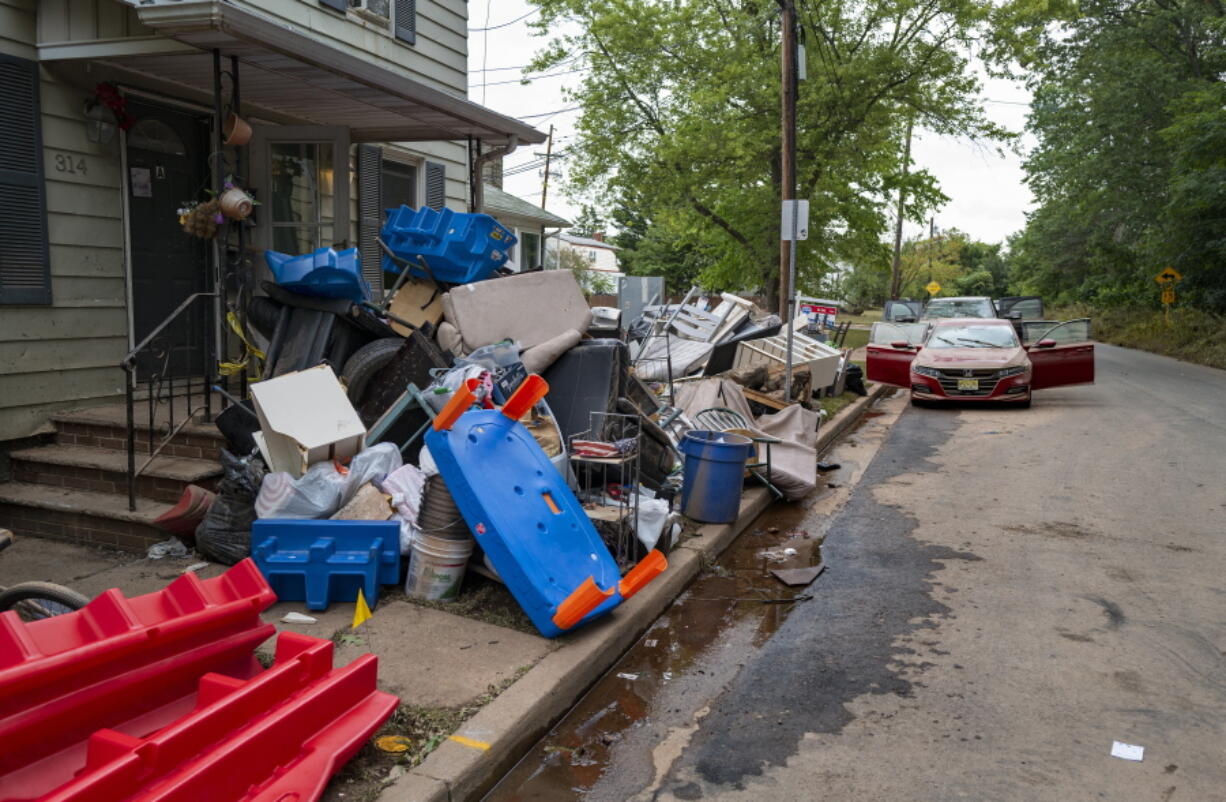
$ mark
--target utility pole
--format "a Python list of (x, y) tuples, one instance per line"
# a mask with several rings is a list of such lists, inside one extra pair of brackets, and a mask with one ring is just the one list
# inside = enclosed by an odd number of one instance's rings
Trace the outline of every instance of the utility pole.
[[(794, 0), (778, 0), (782, 8), (781, 22), (782, 31), (781, 50), (782, 85), (781, 92), (782, 131), (781, 146), (781, 200), (786, 201), (795, 200), (796, 180), (796, 128), (797, 62)], [(780, 316), (789, 327), (792, 319), (788, 311), (793, 291), (793, 277), (796, 242), (794, 233), (791, 241), (781, 241), (780, 260), (779, 304)]]
[(913, 117), (908, 122), (904, 151), (903, 172), (903, 183), (899, 189), (895, 237), (892, 268), (892, 275), (889, 298), (894, 301), (899, 298), (901, 287), (901, 250), (904, 214), (905, 194), (905, 183), (909, 170), (909, 159), (911, 146), (913, 125)]
[(552, 147), (552, 142), (554, 130), (554, 125), (550, 124), (547, 146), (547, 150), (545, 155), (544, 174), (541, 203), (541, 208), (545, 209), (550, 172), (550, 163)]

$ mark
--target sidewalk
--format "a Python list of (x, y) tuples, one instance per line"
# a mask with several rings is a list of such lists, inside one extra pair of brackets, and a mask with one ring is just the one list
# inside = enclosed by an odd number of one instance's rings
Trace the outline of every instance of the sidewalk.
[[(706, 561), (718, 555), (771, 504), (767, 489), (755, 486), (745, 492), (736, 523), (704, 526), (673, 549), (666, 573), (604, 619), (557, 640), (415, 604), (390, 587), (368, 622), (352, 632), (353, 605), (336, 603), (324, 612), (307, 611), (302, 603), (278, 603), (264, 613), (264, 619), (278, 628), (332, 640), (337, 646), (333, 661), (339, 666), (368, 651), (379, 656), (379, 685), (416, 711), (459, 717), (481, 707), (433, 751), (417, 767), (394, 766), (389, 755), (363, 770), (359, 762), (378, 754), (368, 745), (355, 760), (359, 767), (342, 773), (325, 795), (325, 799), (373, 799), (385, 784), (381, 800), (459, 800), (477, 797), (490, 781), (501, 775), (599, 678), (695, 577)], [(131, 597), (159, 590), (192, 566), (203, 579), (219, 575), (226, 567), (194, 557), (148, 560), (128, 554), (25, 537), (0, 556), (0, 586), (35, 580), (61, 583), (92, 597), (112, 587)], [(851, 404), (823, 426), (818, 439), (818, 454), (824, 452), (888, 388), (873, 385), (868, 396)], [(289, 611), (309, 615), (315, 623), (290, 625), (279, 620)], [(417, 744), (412, 752), (429, 751), (429, 744)]]

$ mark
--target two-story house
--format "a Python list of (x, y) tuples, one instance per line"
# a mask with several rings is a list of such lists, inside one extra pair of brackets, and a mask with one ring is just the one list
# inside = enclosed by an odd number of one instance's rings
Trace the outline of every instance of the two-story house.
[[(467, 100), (467, 1), (459, 0), (0, 0), (0, 418), (0, 442), (36, 433), (56, 410), (122, 398), (125, 378), (119, 362), (195, 293), (213, 293), (211, 318), (219, 359), (234, 351), (221, 341), (226, 309), (237, 309), (235, 291), (252, 292), (263, 272), (263, 248), (301, 254), (327, 245), (360, 245), (368, 280), (382, 286), (375, 245), (381, 209), (402, 203), (467, 210), (481, 157), (545, 139), (536, 129)], [(248, 189), (259, 203), (247, 224), (229, 226), (222, 239), (205, 240), (183, 232), (177, 209), (204, 198), (228, 178)], [(252, 129), (246, 145), (226, 145), (233, 114)]]

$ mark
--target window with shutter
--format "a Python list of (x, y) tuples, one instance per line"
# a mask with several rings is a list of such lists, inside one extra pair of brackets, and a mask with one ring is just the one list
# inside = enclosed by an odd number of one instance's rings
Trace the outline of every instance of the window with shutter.
[(395, 5), (394, 26), (395, 37), (411, 45), (415, 44), (416, 32), (416, 0), (394, 0)]
[(383, 159), (381, 147), (363, 144), (357, 147), (359, 227), (358, 236), (363, 275), (370, 285), (374, 299), (381, 299), (383, 291), (383, 278), (381, 266), (382, 255), (376, 241), (382, 224), (382, 194), (381, 179)]
[(446, 184), (445, 165), (433, 162), (425, 162), (425, 205), (436, 210), (440, 210), (446, 205)]
[(35, 62), (0, 54), (0, 125), (0, 218), (3, 222), (3, 233), (0, 237), (0, 304), (50, 304), (51, 294), (41, 139), (38, 66)]

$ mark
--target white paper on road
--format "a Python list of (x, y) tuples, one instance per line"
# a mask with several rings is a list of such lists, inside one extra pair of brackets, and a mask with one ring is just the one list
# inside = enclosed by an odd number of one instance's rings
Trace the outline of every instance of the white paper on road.
[(639, 675), (636, 673), (632, 673), (622, 672), (615, 675), (620, 678), (632, 681), (637, 680)]
[(1114, 741), (1111, 750), (1111, 755), (1118, 758), (1133, 761), (1143, 761), (1144, 747), (1142, 746), (1129, 744), (1118, 741)]

